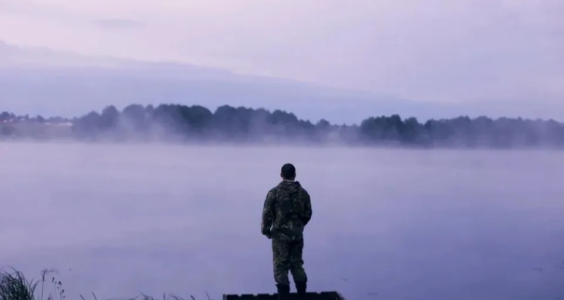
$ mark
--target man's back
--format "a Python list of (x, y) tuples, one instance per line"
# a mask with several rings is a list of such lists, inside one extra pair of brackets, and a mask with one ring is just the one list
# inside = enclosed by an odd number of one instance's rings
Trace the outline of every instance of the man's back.
[(263, 226), (272, 223), (271, 235), (273, 239), (285, 240), (289, 241), (303, 239), (303, 231), (305, 226), (310, 221), (312, 214), (311, 201), (308, 192), (303, 188), (299, 182), (295, 181), (288, 181), (284, 180), (274, 188), (270, 190), (266, 198), (263, 210)]

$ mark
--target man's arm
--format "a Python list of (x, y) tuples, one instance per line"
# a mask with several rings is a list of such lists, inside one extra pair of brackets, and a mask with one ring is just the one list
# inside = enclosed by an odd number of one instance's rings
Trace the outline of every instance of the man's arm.
[(269, 238), (270, 238), (270, 235), (271, 227), (273, 223), (274, 211), (273, 213), (274, 195), (274, 191), (272, 190), (270, 191), (269, 191), (266, 197), (263, 208), (262, 216), (261, 229), (261, 233)]
[(304, 188), (302, 191), (303, 211), (302, 221), (305, 227), (310, 220), (311, 220), (312, 214), (312, 209), (310, 196), (307, 191)]

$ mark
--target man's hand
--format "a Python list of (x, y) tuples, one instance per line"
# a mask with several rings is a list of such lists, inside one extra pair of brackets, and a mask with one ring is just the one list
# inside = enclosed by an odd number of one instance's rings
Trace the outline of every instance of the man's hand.
[(264, 235), (269, 239), (271, 239), (271, 232), (269, 228), (268, 230), (264, 231), (263, 234)]

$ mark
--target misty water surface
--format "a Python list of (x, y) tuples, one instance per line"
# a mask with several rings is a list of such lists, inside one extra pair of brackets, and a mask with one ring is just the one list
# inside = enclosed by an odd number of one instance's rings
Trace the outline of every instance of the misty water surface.
[(41, 268), (58, 268), (69, 299), (95, 291), (99, 298), (132, 296), (142, 292), (158, 295), (165, 291), (188, 297), (191, 293), (201, 300), (206, 290), (217, 300), (222, 293), (251, 293), (274, 292), (270, 242), (260, 234), (260, 214), (266, 192), (278, 183), (280, 166), (289, 161), (296, 165), (299, 179), (312, 196), (314, 215), (305, 235), (305, 260), (312, 290), (339, 290), (350, 299), (560, 299), (564, 294), (564, 153), (515, 151), (426, 151), (318, 148), (240, 148), (161, 146), (50, 144), (0, 144), (0, 246), (0, 265), (16, 267), (36, 278)]

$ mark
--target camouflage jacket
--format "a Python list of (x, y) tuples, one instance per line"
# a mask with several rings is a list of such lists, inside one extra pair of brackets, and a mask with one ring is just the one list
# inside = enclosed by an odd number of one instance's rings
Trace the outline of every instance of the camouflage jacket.
[(312, 215), (312, 208), (309, 194), (297, 181), (291, 182), (287, 181), (283, 181), (277, 186), (270, 190), (267, 195), (264, 204), (262, 216), (261, 233), (274, 239), (283, 240), (298, 240), (303, 238), (303, 232), (304, 228), (310, 220)]

